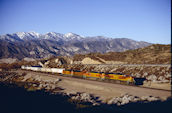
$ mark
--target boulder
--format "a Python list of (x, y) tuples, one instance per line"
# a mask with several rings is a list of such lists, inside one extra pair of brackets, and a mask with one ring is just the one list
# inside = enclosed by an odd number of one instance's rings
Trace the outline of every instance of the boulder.
[(73, 100), (76, 100), (82, 102), (88, 102), (93, 104), (91, 105), (98, 105), (100, 104), (96, 102), (96, 98), (90, 94), (86, 93), (78, 93), (74, 94), (71, 94), (73, 95), (69, 94), (67, 94), (71, 96), (72, 101)]
[(157, 77), (155, 75), (151, 75), (147, 77), (147, 80), (156, 81), (157, 79)]
[(123, 95), (122, 96), (113, 98), (108, 101), (107, 104), (115, 104), (119, 106), (119, 105), (123, 105), (133, 102), (137, 102), (141, 101), (148, 102), (160, 100), (160, 98), (158, 97), (149, 96), (145, 96), (139, 97), (127, 94)]

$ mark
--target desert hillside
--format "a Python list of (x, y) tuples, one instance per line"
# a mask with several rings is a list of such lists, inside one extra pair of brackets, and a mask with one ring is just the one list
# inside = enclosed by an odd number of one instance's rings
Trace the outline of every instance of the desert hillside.
[(165, 45), (155, 44), (144, 48), (141, 48), (133, 50), (128, 50), (124, 52), (109, 52), (104, 54), (98, 53), (92, 53), (83, 55), (79, 54), (75, 55), (74, 58), (74, 62), (88, 63), (92, 60), (96, 61), (91, 63), (100, 64), (135, 64), (170, 64), (171, 62), (171, 58), (170, 45)]

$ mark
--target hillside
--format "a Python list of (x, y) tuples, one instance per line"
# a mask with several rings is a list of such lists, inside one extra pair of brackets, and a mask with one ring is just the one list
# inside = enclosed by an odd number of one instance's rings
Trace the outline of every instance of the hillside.
[(132, 50), (128, 50), (124, 52), (109, 52), (104, 54), (98, 53), (94, 53), (82, 55), (80, 54), (74, 56), (74, 61), (79, 62), (77, 61), (81, 61), (81, 62), (86, 59), (91, 58), (91, 59), (100, 62), (98, 63), (113, 64), (170, 64), (171, 62), (171, 58), (170, 45), (165, 45), (156, 44), (143, 48)]

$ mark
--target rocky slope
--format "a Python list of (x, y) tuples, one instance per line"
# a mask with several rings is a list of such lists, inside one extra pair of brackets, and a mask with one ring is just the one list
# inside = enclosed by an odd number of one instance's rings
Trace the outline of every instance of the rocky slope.
[(40, 34), (33, 32), (20, 32), (16, 33), (3, 35), (0, 36), (0, 58), (15, 58), (22, 59), (26, 57), (35, 58), (41, 58), (45, 57), (54, 56), (66, 55), (68, 56), (76, 54), (81, 54), (93, 52), (97, 52), (104, 53), (112, 51), (123, 51), (131, 49), (141, 48), (152, 44), (149, 43), (140, 41), (140, 42), (125, 38), (109, 38), (101, 36), (91, 37), (83, 37), (73, 33), (62, 34), (53, 32), (50, 32), (46, 34)]

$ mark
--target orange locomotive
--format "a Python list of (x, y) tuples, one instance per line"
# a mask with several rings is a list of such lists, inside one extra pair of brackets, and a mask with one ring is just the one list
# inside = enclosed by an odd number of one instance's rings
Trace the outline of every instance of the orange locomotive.
[(74, 77), (83, 78), (93, 79), (105, 81), (109, 81), (116, 82), (116, 81), (128, 84), (135, 84), (135, 81), (133, 77), (128, 75), (125, 75), (117, 73), (109, 73), (95, 72), (79, 71), (67, 70), (63, 70), (63, 74), (65, 75), (69, 75)]

